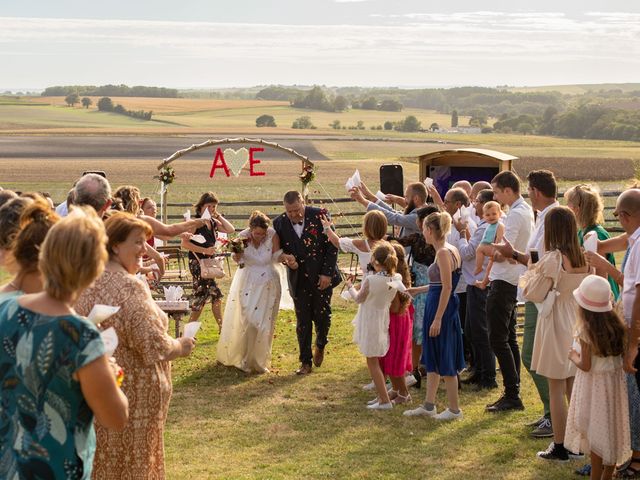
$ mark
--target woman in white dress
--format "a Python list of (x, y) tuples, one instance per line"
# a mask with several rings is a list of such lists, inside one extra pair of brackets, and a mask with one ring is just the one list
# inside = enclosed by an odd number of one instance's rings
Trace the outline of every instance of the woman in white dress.
[(234, 255), (234, 259), (242, 265), (237, 270), (233, 278), (224, 312), (221, 334), (217, 350), (217, 360), (224, 365), (233, 366), (248, 373), (252, 372), (263, 373), (268, 372), (271, 356), (271, 349), (276, 318), (281, 304), (281, 294), (288, 289), (286, 282), (282, 283), (281, 278), (284, 278), (284, 268), (279, 262), (284, 262), (288, 267), (294, 269), (298, 267), (295, 257), (282, 253), (279, 238), (274, 229), (270, 227), (270, 219), (263, 213), (255, 210), (249, 220), (249, 228), (240, 232), (239, 237), (246, 239), (246, 245), (243, 253)]
[(339, 237), (331, 228), (332, 223), (328, 218), (323, 216), (321, 219), (324, 227), (324, 231), (331, 243), (344, 253), (355, 253), (358, 257), (360, 266), (363, 276), (368, 275), (372, 271), (369, 265), (371, 257), (371, 252), (379, 242), (383, 240), (387, 233), (388, 223), (386, 218), (382, 212), (377, 210), (373, 210), (366, 213), (363, 219), (363, 239), (354, 239), (343, 237)]

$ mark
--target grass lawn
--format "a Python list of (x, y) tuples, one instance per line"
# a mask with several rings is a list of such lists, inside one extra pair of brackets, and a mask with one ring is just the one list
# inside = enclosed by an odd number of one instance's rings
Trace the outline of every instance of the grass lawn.
[[(324, 364), (307, 377), (299, 377), (293, 373), (298, 366), (294, 316), (292, 312), (280, 312), (273, 347), (272, 373), (259, 376), (251, 375), (215, 364), (215, 351), (218, 338), (217, 328), (209, 311), (204, 317), (204, 330), (199, 334), (197, 347), (192, 357), (173, 362), (174, 392), (165, 434), (168, 478), (343, 478), (376, 479), (380, 478), (479, 479), (570, 479), (572, 469), (582, 464), (551, 465), (535, 458), (536, 451), (546, 448), (548, 441), (530, 439), (523, 424), (541, 414), (541, 406), (528, 375), (523, 371), (523, 396), (526, 411), (494, 415), (484, 413), (484, 406), (497, 398), (499, 390), (480, 394), (466, 389), (461, 393), (461, 404), (465, 417), (462, 421), (442, 424), (423, 418), (412, 419), (402, 416), (403, 406), (389, 412), (369, 412), (364, 405), (373, 396), (360, 388), (369, 381), (364, 359), (351, 342), (352, 327), (350, 323), (355, 314), (355, 308), (336, 296), (333, 303), (334, 313)], [(414, 390), (414, 406), (424, 398), (424, 387), (418, 392)], [(439, 394), (438, 409), (446, 408), (444, 390)]]

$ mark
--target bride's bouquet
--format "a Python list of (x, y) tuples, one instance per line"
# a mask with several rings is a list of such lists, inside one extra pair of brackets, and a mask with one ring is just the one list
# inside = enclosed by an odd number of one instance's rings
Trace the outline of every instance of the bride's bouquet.
[[(226, 245), (227, 250), (235, 254), (242, 254), (247, 246), (248, 240), (247, 238), (240, 237), (236, 237), (228, 242)], [(239, 268), (244, 268), (244, 262), (241, 260), (238, 262)]]

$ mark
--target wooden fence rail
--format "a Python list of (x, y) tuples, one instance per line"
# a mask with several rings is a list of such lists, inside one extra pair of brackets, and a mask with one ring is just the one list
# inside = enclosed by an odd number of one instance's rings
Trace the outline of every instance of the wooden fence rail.
[[(331, 199), (313, 199), (310, 203), (315, 206), (321, 206), (330, 210), (337, 228), (343, 236), (357, 236), (361, 230), (361, 218), (367, 212), (360, 205), (355, 203), (350, 197)], [(272, 220), (282, 213), (282, 200), (255, 200), (253, 201), (220, 202), (219, 207), (224, 213), (226, 218), (232, 221), (241, 221), (243, 225), (235, 231), (240, 231), (244, 228), (244, 224), (253, 210), (260, 209), (267, 210), (263, 207), (268, 207), (276, 212), (263, 212)], [(182, 220), (185, 209), (192, 211), (193, 204), (183, 202), (167, 203), (168, 211), (167, 219), (174, 222)], [(612, 213), (615, 207), (609, 204), (604, 206), (605, 220), (605, 229), (611, 233), (622, 233), (623, 229), (618, 224)], [(607, 203), (612, 203), (610, 200), (620, 195), (620, 191), (604, 191), (600, 193)], [(563, 201), (563, 191), (558, 194), (558, 200)]]

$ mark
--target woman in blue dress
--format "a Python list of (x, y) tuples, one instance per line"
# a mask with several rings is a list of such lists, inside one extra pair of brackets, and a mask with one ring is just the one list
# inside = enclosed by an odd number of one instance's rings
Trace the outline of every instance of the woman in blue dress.
[[(457, 374), (465, 367), (463, 343), (458, 311), (459, 301), (454, 292), (460, 277), (460, 255), (456, 248), (445, 241), (451, 229), (451, 217), (445, 212), (435, 212), (426, 217), (423, 224), (423, 232), (426, 242), (433, 246), (436, 252), (435, 261), (428, 269), (429, 285), (424, 314), (422, 362), (427, 369), (427, 385), (426, 400), (424, 404), (415, 409), (403, 412), (408, 416), (429, 416), (439, 420), (462, 419), (462, 412), (459, 407)], [(440, 377), (444, 377), (448, 400), (448, 408), (438, 414), (435, 403)]]

